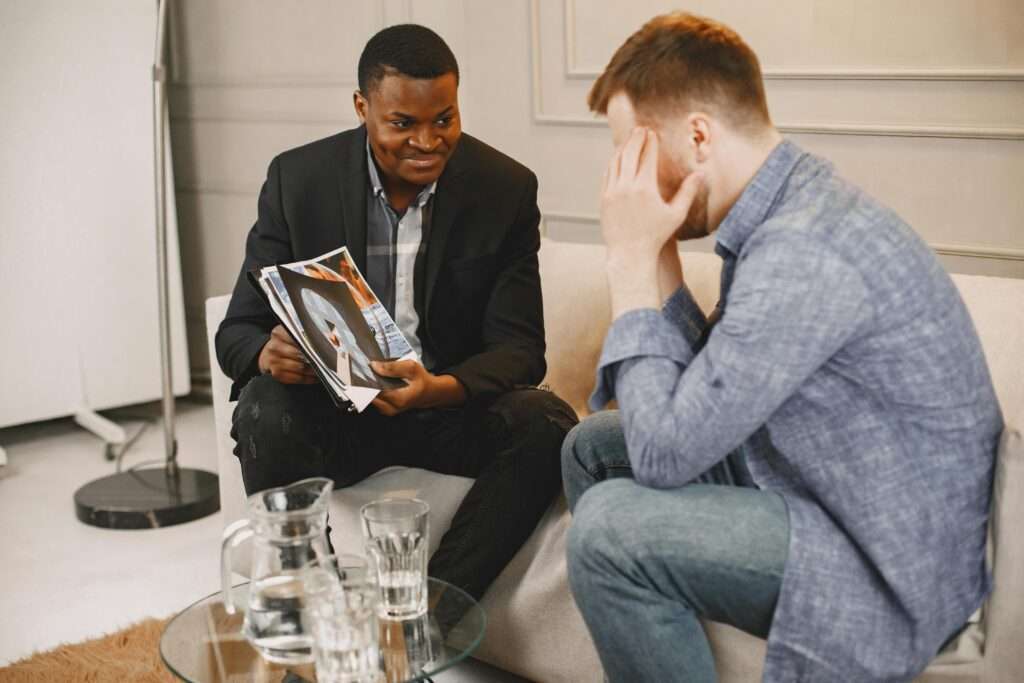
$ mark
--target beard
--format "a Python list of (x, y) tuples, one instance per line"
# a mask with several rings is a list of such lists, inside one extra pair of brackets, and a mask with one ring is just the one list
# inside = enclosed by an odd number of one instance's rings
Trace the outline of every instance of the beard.
[(676, 239), (680, 241), (703, 238), (711, 233), (708, 217), (708, 199), (709, 191), (706, 185), (702, 185), (694, 199), (687, 215), (675, 234)]

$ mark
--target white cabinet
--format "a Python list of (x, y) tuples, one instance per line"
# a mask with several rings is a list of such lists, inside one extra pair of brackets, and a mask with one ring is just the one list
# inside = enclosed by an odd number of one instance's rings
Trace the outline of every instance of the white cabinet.
[[(0, 8), (0, 427), (156, 399), (161, 395), (154, 206), (152, 86), (150, 78), (156, 28), (156, 3), (143, 0), (92, 0), (78, 3), (61, 0), (5, 0)], [(169, 170), (169, 271), (175, 394), (190, 391), (172, 174)]]

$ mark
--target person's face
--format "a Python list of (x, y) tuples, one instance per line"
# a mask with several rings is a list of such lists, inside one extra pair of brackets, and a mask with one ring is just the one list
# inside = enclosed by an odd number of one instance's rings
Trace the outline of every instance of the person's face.
[[(697, 164), (691, 143), (689, 119), (684, 113), (672, 119), (665, 117), (638, 117), (630, 99), (624, 92), (619, 92), (608, 101), (607, 118), (612, 134), (614, 147), (618, 148), (625, 143), (632, 131), (639, 125), (655, 130), (659, 138), (658, 179), (659, 193), (665, 201), (670, 201), (675, 195), (686, 176), (695, 170)], [(709, 188), (706, 176), (687, 215), (676, 234), (677, 240), (698, 239), (711, 233), (708, 217), (708, 202)]]
[(360, 120), (365, 123), (370, 145), (382, 173), (389, 184), (423, 186), (431, 183), (440, 177), (460, 138), (461, 128), (458, 105), (456, 76), (450, 73), (433, 79), (418, 79), (396, 74), (386, 76), (366, 93), (355, 92), (355, 107)]

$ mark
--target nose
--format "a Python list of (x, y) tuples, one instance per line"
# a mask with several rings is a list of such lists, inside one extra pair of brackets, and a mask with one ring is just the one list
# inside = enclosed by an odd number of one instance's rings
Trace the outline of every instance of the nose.
[(426, 153), (430, 153), (434, 151), (440, 142), (440, 137), (434, 134), (429, 127), (423, 127), (417, 129), (409, 139), (409, 144), (418, 151)]

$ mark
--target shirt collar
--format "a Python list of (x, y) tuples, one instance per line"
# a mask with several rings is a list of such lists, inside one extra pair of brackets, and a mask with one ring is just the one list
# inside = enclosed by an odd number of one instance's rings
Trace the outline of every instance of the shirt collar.
[[(368, 139), (367, 140), (367, 159), (369, 178), (372, 190), (375, 197), (383, 197), (385, 201), (389, 201), (386, 193), (383, 187)], [(419, 193), (413, 203), (417, 206), (421, 207), (425, 205), (430, 198), (436, 191), (437, 182), (436, 180), (429, 185), (424, 187)]]
[(731, 208), (717, 231), (717, 245), (734, 254), (738, 254), (755, 229), (768, 218), (786, 181), (799, 161), (806, 154), (798, 146), (787, 140), (783, 140), (772, 151)]

